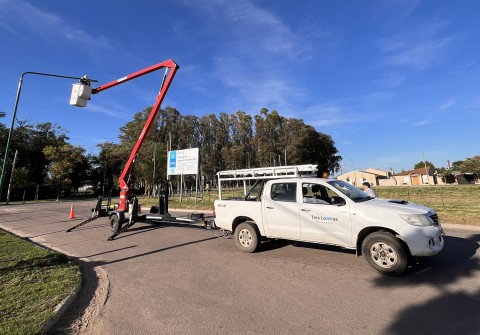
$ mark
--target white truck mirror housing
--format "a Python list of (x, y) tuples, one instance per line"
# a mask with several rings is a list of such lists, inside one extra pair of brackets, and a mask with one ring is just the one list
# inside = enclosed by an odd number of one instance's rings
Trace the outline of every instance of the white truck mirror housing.
[(92, 88), (89, 86), (85, 84), (81, 83), (77, 83), (72, 85), (72, 91), (70, 101), (70, 106), (85, 107), (87, 103), (87, 102), (90, 98), (90, 96), (92, 92)]

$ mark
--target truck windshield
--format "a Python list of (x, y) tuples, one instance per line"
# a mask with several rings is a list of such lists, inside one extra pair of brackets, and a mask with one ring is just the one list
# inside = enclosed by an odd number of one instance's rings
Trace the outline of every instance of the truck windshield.
[(369, 196), (361, 190), (354, 186), (346, 182), (339, 180), (335, 180), (333, 181), (328, 181), (328, 185), (329, 184), (352, 200), (356, 202), (360, 202), (369, 200), (373, 199), (373, 198)]

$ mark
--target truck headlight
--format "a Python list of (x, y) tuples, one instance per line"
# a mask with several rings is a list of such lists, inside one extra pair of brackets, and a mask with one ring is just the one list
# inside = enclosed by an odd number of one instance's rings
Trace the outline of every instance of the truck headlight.
[(400, 214), (399, 216), (408, 223), (415, 226), (429, 226), (433, 225), (433, 221), (427, 216), (422, 214)]

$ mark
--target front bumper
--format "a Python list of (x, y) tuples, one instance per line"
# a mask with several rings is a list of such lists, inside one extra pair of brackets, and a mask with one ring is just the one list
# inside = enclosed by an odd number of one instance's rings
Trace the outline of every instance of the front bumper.
[(409, 225), (402, 227), (403, 229), (399, 232), (408, 246), (412, 256), (432, 256), (437, 254), (444, 248), (444, 237), (445, 235), (440, 223), (436, 226), (417, 227)]

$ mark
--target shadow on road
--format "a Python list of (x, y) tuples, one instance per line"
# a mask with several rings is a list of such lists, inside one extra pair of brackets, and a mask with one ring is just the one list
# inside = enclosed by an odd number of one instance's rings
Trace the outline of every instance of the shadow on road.
[(185, 223), (163, 222), (150, 222), (146, 221), (141, 223), (142, 225), (138, 226), (138, 225), (134, 228), (130, 227), (127, 231), (116, 236), (113, 241), (132, 236), (138, 234), (162, 228), (172, 227), (176, 227), (192, 229), (198, 229), (205, 230), (205, 227), (194, 224)]
[[(419, 264), (411, 268), (401, 277), (396, 278), (380, 277), (376, 280), (376, 286), (393, 288), (425, 285), (430, 286), (438, 291), (438, 296), (424, 303), (416, 305), (413, 301), (411, 306), (403, 310), (391, 323), (384, 333), (401, 335), (420, 334), (480, 334), (480, 283), (475, 279), (480, 269), (479, 260), (475, 256), (479, 247), (480, 235), (476, 234), (467, 238), (445, 237), (445, 248), (439, 255), (422, 259)], [(468, 284), (473, 278), (475, 285), (460, 286), (460, 281), (465, 280)]]
[(188, 242), (163, 248), (139, 254), (110, 261), (102, 261), (98, 262), (99, 265), (103, 265), (112, 264), (124, 261), (138, 258), (143, 257), (149, 255), (156, 254), (165, 251), (173, 249), (190, 245), (207, 241), (215, 239), (218, 239), (215, 237), (209, 237), (211, 238), (207, 238)]
[(260, 248), (257, 252), (266, 252), (271, 251), (276, 249), (280, 249), (289, 246), (293, 246), (308, 249), (322, 250), (325, 251), (341, 252), (349, 254), (355, 254), (355, 250), (347, 249), (338, 246), (322, 244), (315, 243), (301, 242), (288, 240), (284, 240), (278, 239), (280, 240), (273, 240), (263, 241)]

